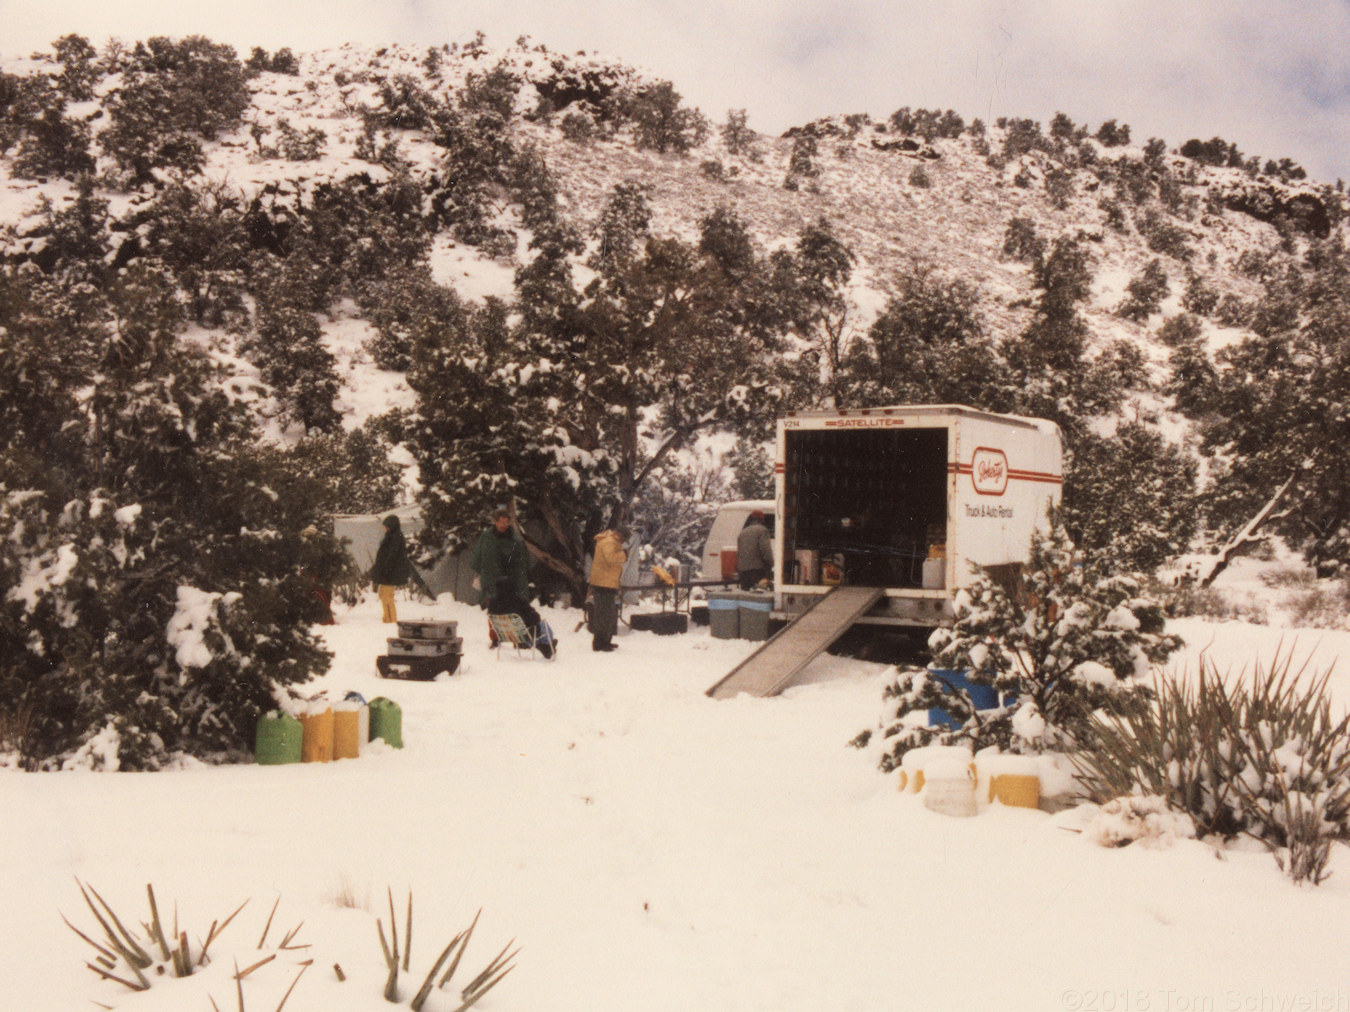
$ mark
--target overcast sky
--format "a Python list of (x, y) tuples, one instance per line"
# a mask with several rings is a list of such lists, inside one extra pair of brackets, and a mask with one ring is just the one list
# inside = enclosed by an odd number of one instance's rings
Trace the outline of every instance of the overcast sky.
[(505, 46), (523, 34), (558, 51), (596, 50), (671, 80), (686, 100), (720, 123), (730, 108), (747, 108), (751, 128), (774, 133), (825, 114), (865, 112), (882, 119), (900, 106), (954, 109), (967, 119), (1018, 116), (1047, 122), (1059, 110), (1094, 130), (1106, 118), (1130, 125), (1135, 140), (1159, 136), (1175, 147), (1191, 137), (1222, 137), (1250, 156), (1293, 158), (1320, 181), (1350, 180), (1350, 0), (945, 0), (408, 0), (0, 0), (0, 52), (22, 56), (73, 30), (99, 45), (112, 35), (130, 41), (156, 35), (202, 34), (247, 53), (255, 45), (305, 51), (345, 42), (434, 44), (465, 40), (481, 29), (491, 45)]

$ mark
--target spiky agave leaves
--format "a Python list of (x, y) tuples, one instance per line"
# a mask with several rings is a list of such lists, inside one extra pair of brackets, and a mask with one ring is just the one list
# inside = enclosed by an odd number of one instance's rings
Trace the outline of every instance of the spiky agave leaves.
[[(434, 989), (443, 989), (449, 984), (458, 968), (481, 915), (481, 908), (469, 926), (453, 937), (433, 964), (410, 1003), (413, 1012), (419, 1012)], [(400, 951), (391, 890), (389, 896), (390, 922), (390, 935), (386, 937), (383, 922), (377, 919), (377, 931), (388, 971), (384, 996), (386, 1001), (397, 1004), (400, 1000), (397, 983), (400, 967), (405, 971), (409, 970), (412, 927), (412, 895), (408, 896), (404, 947)], [(465, 1012), (479, 1001), (515, 967), (513, 961), (520, 949), (511, 950), (514, 939), (461, 991), (461, 1003), (454, 1012)]]
[(1072, 757), (1081, 782), (1095, 801), (1136, 793), (1154, 794), (1191, 816), (1199, 834), (1230, 838), (1243, 833), (1260, 839), (1273, 852), (1282, 870), (1295, 881), (1323, 882), (1332, 841), (1350, 841), (1350, 714), (1334, 719), (1326, 689), (1329, 671), (1306, 678), (1308, 665), (1294, 666), (1291, 653), (1279, 652), (1269, 666), (1258, 663), (1249, 677), (1233, 678), (1202, 657), (1197, 678), (1157, 678), (1153, 703), (1137, 710), (1095, 717), (1086, 746)]
[[(118, 983), (136, 992), (150, 989), (152, 976), (146, 972), (154, 968), (154, 976), (168, 974), (176, 978), (188, 977), (211, 961), (210, 948), (247, 904), (247, 899), (222, 921), (213, 921), (203, 941), (200, 937), (194, 954), (186, 930), (179, 930), (176, 909), (171, 932), (166, 930), (152, 884), (146, 886), (150, 916), (149, 922), (142, 922), (145, 940), (128, 929), (116, 912), (94, 887), (76, 879), (81, 894), (103, 933), (104, 941), (97, 941), (62, 916), (67, 926), (95, 951), (94, 961), (85, 963), (100, 978)], [(235, 977), (240, 993), (240, 1008), (242, 1012), (242, 981), (254, 971), (276, 959), (279, 952), (305, 948), (293, 943), (302, 925), (298, 925), (285, 935), (276, 951), (240, 970), (236, 959)], [(256, 948), (261, 950), (265, 943), (272, 920), (271, 915)], [(302, 969), (291, 986), (291, 991), (312, 960), (300, 964)]]

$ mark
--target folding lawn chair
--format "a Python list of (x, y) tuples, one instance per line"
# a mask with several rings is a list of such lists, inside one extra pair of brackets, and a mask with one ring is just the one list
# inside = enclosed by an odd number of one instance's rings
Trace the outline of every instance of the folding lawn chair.
[(556, 644), (546, 623), (541, 623), (538, 636), (531, 633), (522, 618), (516, 614), (493, 614), (489, 613), (489, 622), (496, 639), (495, 648), (499, 660), (501, 648), (508, 644), (514, 647), (518, 657), (522, 650), (529, 650), (532, 656), (538, 650), (541, 644), (552, 644), (553, 649), (548, 659), (557, 658)]

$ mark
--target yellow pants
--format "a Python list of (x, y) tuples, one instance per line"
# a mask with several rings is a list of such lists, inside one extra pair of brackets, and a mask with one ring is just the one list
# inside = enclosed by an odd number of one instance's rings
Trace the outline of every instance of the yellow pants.
[(380, 584), (377, 589), (382, 608), (382, 622), (391, 623), (397, 622), (395, 599), (396, 586)]

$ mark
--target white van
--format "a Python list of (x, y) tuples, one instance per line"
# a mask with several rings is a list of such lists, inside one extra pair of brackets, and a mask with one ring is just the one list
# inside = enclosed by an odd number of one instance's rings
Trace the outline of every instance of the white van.
[[(736, 549), (737, 539), (751, 513), (757, 510), (763, 513), (771, 536), (775, 530), (776, 504), (774, 500), (743, 500), (725, 503), (719, 507), (705, 544), (702, 561), (702, 578), (706, 580), (718, 580), (724, 578), (722, 551), (728, 547), (734, 553)], [(735, 564), (730, 567), (730, 579), (735, 579)]]

